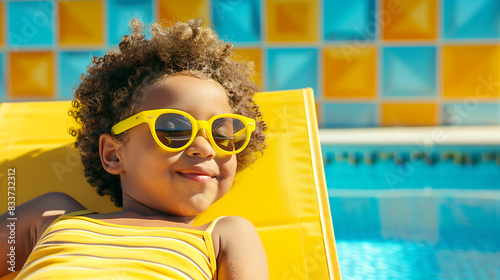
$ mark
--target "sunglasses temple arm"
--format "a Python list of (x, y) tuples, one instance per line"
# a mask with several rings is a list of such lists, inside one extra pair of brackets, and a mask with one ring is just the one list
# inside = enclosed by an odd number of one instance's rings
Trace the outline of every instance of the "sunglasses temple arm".
[(143, 114), (140, 113), (138, 114), (130, 117), (118, 123), (112, 127), (111, 133), (115, 135), (119, 134), (144, 122), (148, 121), (145, 119)]

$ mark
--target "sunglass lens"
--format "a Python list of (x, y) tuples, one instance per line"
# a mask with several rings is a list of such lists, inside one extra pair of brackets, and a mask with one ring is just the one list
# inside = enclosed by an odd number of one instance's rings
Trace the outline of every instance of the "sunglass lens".
[(188, 143), (191, 138), (192, 134), (192, 125), (190, 120), (186, 117), (182, 115), (174, 113), (166, 113), (158, 117), (155, 124), (155, 128), (158, 139), (166, 146), (170, 148), (178, 148), (182, 147)]
[(246, 143), (247, 134), (247, 130), (245, 125), (240, 119), (234, 118), (229, 117), (227, 118), (220, 118), (215, 120), (212, 125), (212, 133), (215, 143), (222, 149), (226, 151), (233, 151), (241, 149)]

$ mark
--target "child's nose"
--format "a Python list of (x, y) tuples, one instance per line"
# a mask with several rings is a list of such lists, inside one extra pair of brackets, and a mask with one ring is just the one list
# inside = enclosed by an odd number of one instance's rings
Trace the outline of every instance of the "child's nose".
[(187, 151), (188, 155), (193, 156), (197, 156), (205, 158), (208, 157), (212, 158), (215, 157), (216, 153), (215, 149), (212, 146), (210, 142), (206, 133), (205, 129), (200, 129), (197, 133), (197, 134), (190, 146), (187, 149)]

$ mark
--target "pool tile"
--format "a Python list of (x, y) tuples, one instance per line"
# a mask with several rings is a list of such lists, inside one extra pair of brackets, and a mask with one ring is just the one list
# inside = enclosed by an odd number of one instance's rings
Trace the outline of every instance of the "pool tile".
[(379, 31), (379, 27), (375, 21), (375, 0), (353, 0), (349, 1), (335, 0), (323, 0), (323, 31), (324, 40), (375, 40)]
[(54, 33), (53, 29), (54, 21), (54, 6), (53, 1), (20, 1), (18, 2), (8, 2), (8, 24), (9, 28), (8, 33), (8, 38), (9, 44), (13, 49), (33, 46), (52, 46), (54, 41)]
[(402, 96), (425, 97), (436, 96), (436, 51), (435, 47), (385, 47), (382, 51), (383, 55), (382, 78), (382, 96)]
[(374, 104), (370, 103), (339, 103), (325, 102), (321, 110), (322, 114), (322, 124), (324, 128), (332, 128), (355, 127), (372, 127), (376, 126), (376, 108)]
[(261, 88), (262, 88), (262, 62), (261, 64), (262, 56), (262, 50), (258, 48), (236, 48), (234, 57), (237, 61), (238, 60), (250, 61), (254, 63), (256, 72), (254, 76), (252, 78), (255, 83)]
[(159, 21), (162, 21), (165, 26), (171, 23), (179, 21), (186, 21), (190, 19), (197, 18), (202, 18), (204, 22), (204, 26), (210, 23), (210, 19), (208, 9), (208, 5), (207, 0), (185, 0), (181, 1), (165, 0), (158, 0), (158, 9)]
[(54, 69), (53, 62), (53, 52), (10, 52), (10, 89), (12, 98), (44, 98), (42, 99), (51, 98), (54, 96), (53, 73)]
[(443, 124), (446, 125), (500, 125), (500, 112), (498, 103), (480, 103), (473, 101), (468, 102), (458, 103), (447, 103), (442, 105)]
[(212, 16), (215, 29), (219, 36), (225, 40), (228, 40), (237, 45), (244, 43), (253, 43), (260, 42), (261, 36), (261, 1), (257, 0), (242, 0), (238, 1), (226, 0), (212, 0)]
[(4, 42), (4, 33), (5, 35), (4, 26), (5, 16), (4, 3), (2, 2), (0, 2), (0, 46), (2, 46)]
[(80, 51), (78, 52), (61, 52), (59, 62), (59, 99), (66, 100), (71, 100), (73, 97), (73, 93), (76, 88), (81, 81), (79, 76), (86, 73), (86, 68), (91, 62), (91, 55), (89, 51)]
[(500, 95), (500, 47), (497, 45), (486, 45), (482, 46), (470, 45), (447, 45), (443, 47), (442, 78), (443, 88), (443, 97), (448, 98), (463, 98), (474, 99), (479, 101), (490, 100), (496, 100)]
[(437, 5), (435, 0), (393, 1), (395, 0), (383, 0), (381, 4), (382, 9), (377, 16), (377, 21), (383, 28), (382, 34), (384, 40), (403, 40), (426, 39), (436, 39), (436, 33), (437, 29), (436, 24), (436, 13)]
[(376, 59), (377, 51), (375, 47), (371, 47), (346, 49), (345, 47), (328, 47), (324, 49), (324, 80), (325, 97), (330, 98), (375, 98), (376, 94)]
[(381, 126), (432, 126), (437, 124), (436, 115), (436, 103), (423, 103), (413, 102), (411, 103), (383, 103), (381, 106)]
[(309, 48), (294, 48), (284, 49), (272, 48), (267, 50), (267, 71), (266, 90), (280, 90), (301, 88), (310, 87), (314, 89), (315, 96), (318, 96), (317, 85), (317, 49)]
[(99, 45), (104, 44), (103, 28), (104, 30), (103, 19), (103, 1), (58, 1), (59, 9), (59, 42), (62, 46)]
[(6, 94), (4, 76), (5, 71), (4, 70), (4, 53), (0, 53), (0, 102), (6, 100)]
[(142, 20), (145, 24), (149, 24), (153, 22), (153, 4), (152, 0), (109, 0), (108, 5), (108, 12), (109, 44), (118, 44), (123, 36), (129, 33), (130, 29), (129, 23), (131, 19), (136, 18)]
[(500, 0), (479, 0), (475, 1), (463, 0), (445, 0), (443, 3), (443, 14), (442, 18), (443, 24), (443, 37), (447, 39), (465, 39), (488, 38), (500, 38)]
[(267, 0), (267, 40), (270, 42), (317, 42), (319, 38), (318, 29), (319, 31), (318, 16), (318, 0), (296, 0), (292, 1), (286, 0)]

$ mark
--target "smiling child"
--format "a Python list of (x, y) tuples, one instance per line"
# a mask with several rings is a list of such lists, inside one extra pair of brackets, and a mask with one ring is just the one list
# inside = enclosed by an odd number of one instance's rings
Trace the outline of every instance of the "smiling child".
[[(49, 193), (33, 199), (19, 206), (16, 213), (20, 216), (17, 234), (18, 261), (24, 263), (17, 279), (269, 279), (265, 252), (254, 226), (244, 218), (233, 216), (221, 217), (208, 224), (195, 226), (193, 222), (196, 217), (229, 191), (236, 173), (252, 163), (256, 154), (264, 149), (264, 124), (259, 110), (251, 97), (259, 88), (250, 80), (253, 73), (250, 64), (231, 60), (233, 46), (220, 40), (212, 30), (201, 26), (201, 20), (193, 20), (164, 28), (158, 24), (151, 25), (149, 39), (144, 33), (144, 24), (134, 19), (131, 23), (131, 35), (123, 37), (119, 47), (102, 57), (94, 58), (76, 91), (71, 114), (82, 126), (71, 131), (76, 138), (75, 145), (80, 153), (88, 181), (100, 195), (109, 195), (112, 201), (124, 210), (108, 213), (96, 213), (87, 209), (68, 195), (61, 193)], [(1, 276), (6, 274), (5, 261), (1, 259)], [(2, 253), (8, 244), (0, 242)]]

